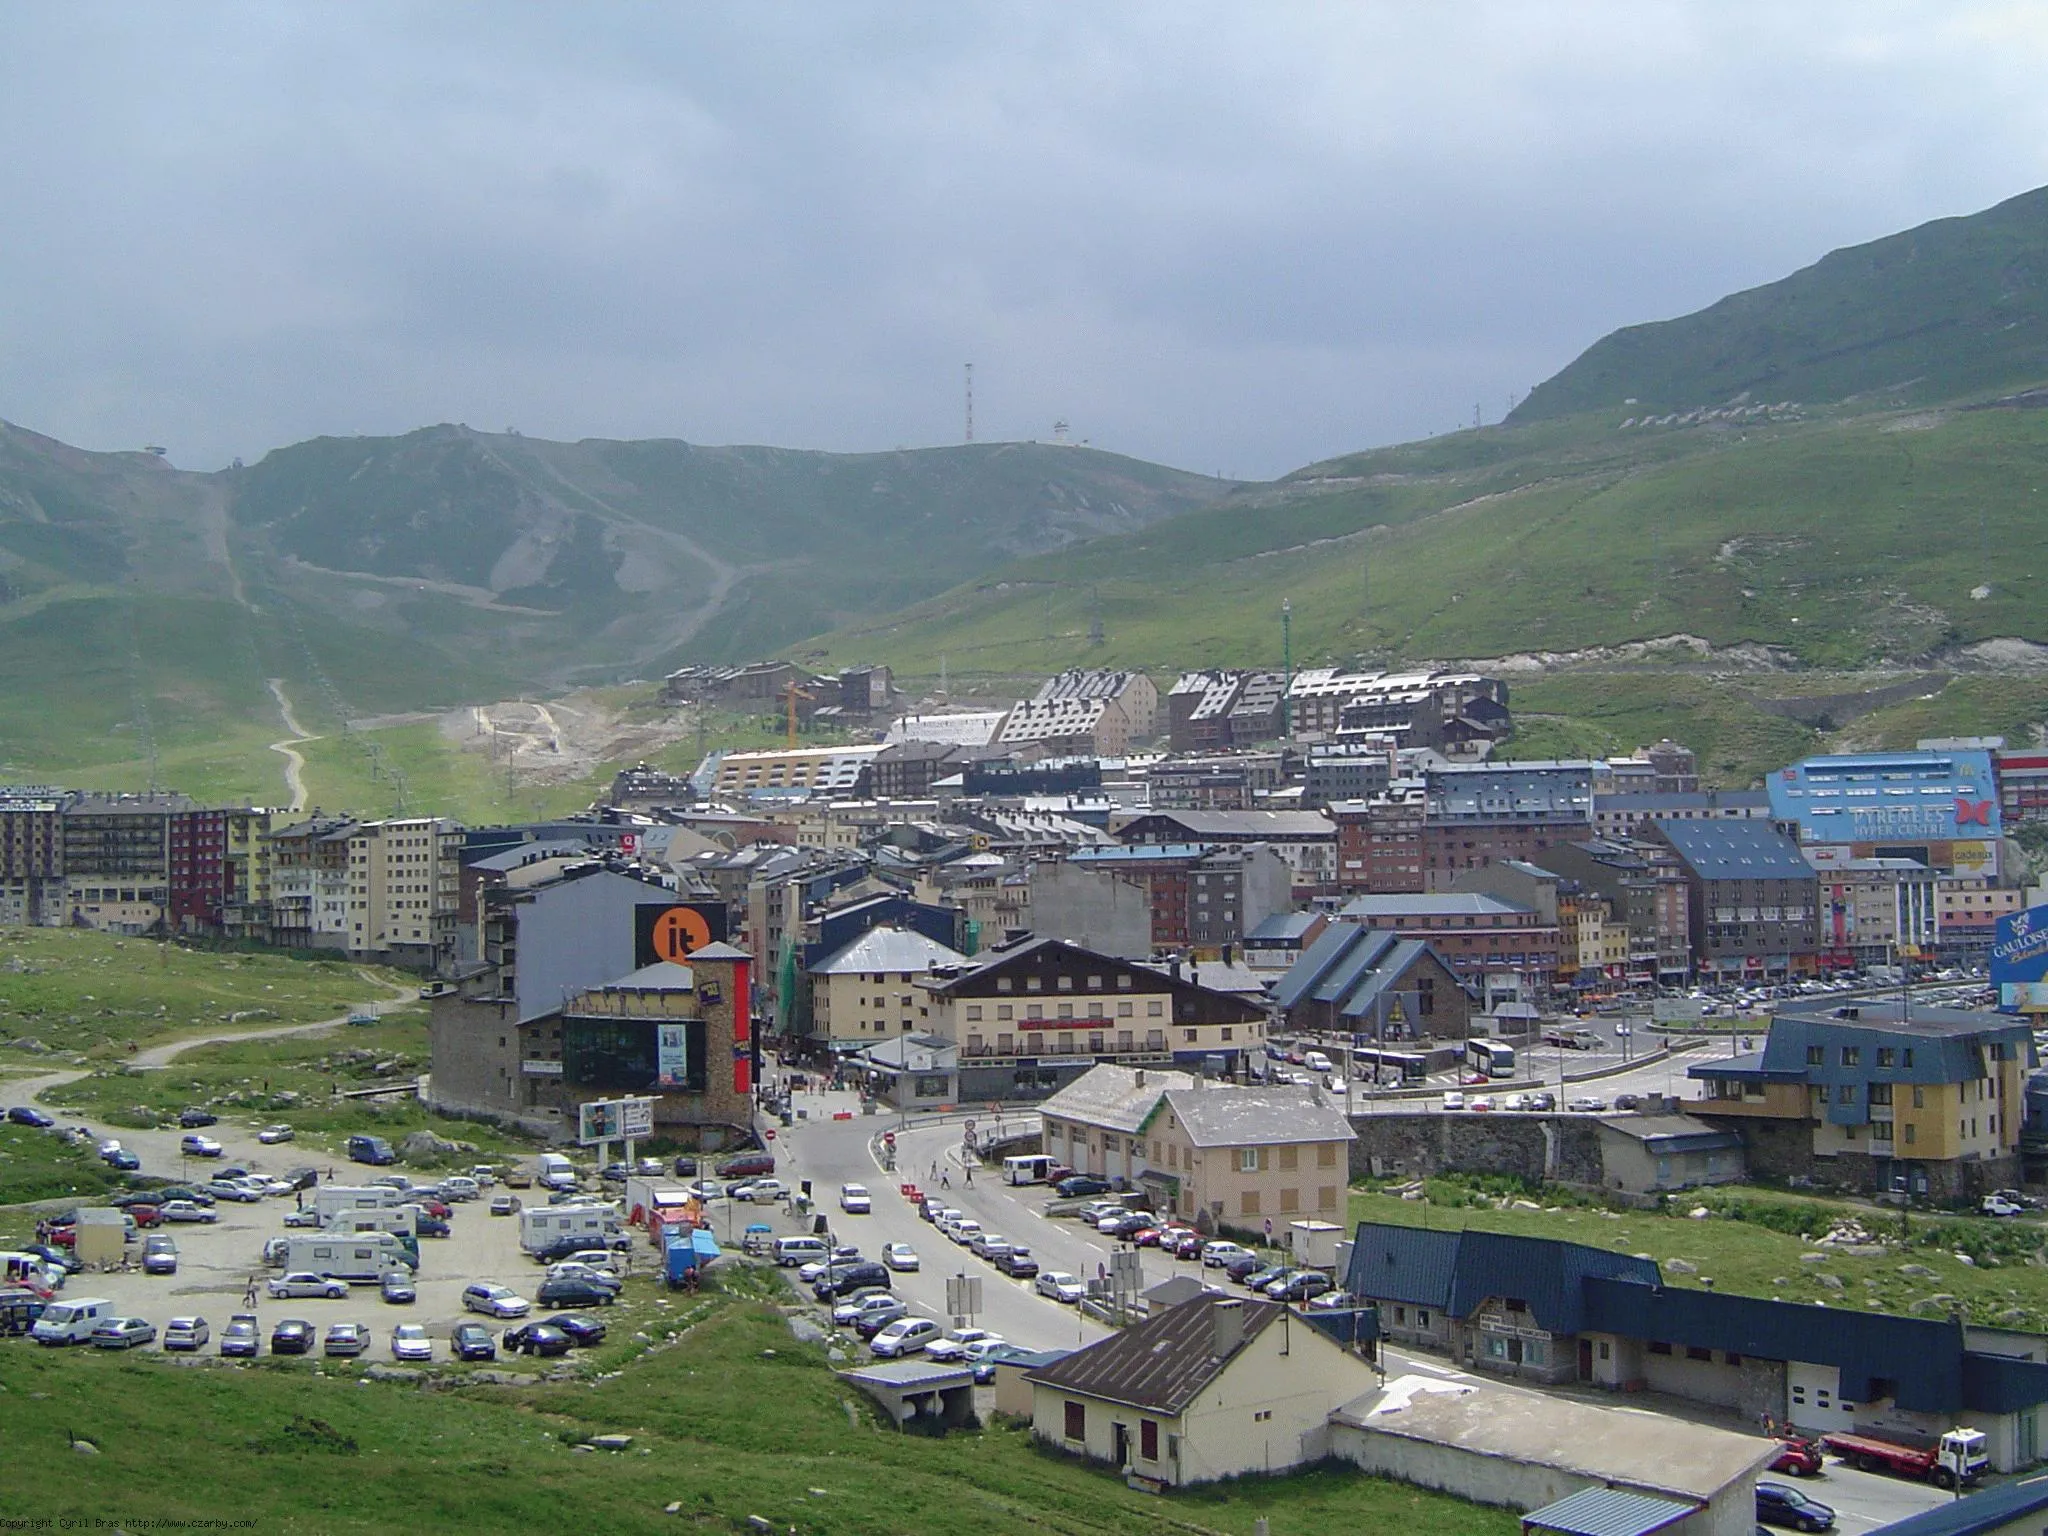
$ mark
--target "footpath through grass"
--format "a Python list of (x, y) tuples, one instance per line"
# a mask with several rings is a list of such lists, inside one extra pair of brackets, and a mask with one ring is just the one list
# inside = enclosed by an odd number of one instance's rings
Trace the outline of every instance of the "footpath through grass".
[[(1673, 1195), (1665, 1212), (1607, 1209), (1595, 1196), (1556, 1187), (1525, 1189), (1506, 1179), (1445, 1178), (1425, 1180), (1426, 1202), (1388, 1193), (1387, 1186), (1352, 1190), (1350, 1221), (1493, 1231), (1566, 1240), (1656, 1259), (1669, 1285), (1694, 1288), (1709, 1279), (1719, 1291), (1864, 1310), (1942, 1316), (1957, 1306), (1972, 1323), (2048, 1332), (2048, 1228), (2031, 1219), (2000, 1221), (1909, 1213), (1744, 1187), (1727, 1187)], [(1868, 1240), (1855, 1246), (1818, 1242), (1837, 1222), (1856, 1221)]]
[[(36, 1349), (19, 1341), (0, 1341), (0, 1442), (9, 1447), (7, 1514), (13, 1518), (116, 1522), (237, 1519), (264, 1533), (378, 1532), (444, 1528), (476, 1534), (541, 1530), (743, 1531), (757, 1514), (779, 1531), (886, 1535), (1037, 1531), (1093, 1536), (1246, 1536), (1263, 1516), (1274, 1536), (1397, 1528), (1413, 1536), (1514, 1536), (1516, 1516), (1335, 1468), (1160, 1497), (1131, 1492), (1112, 1472), (1041, 1450), (1016, 1426), (957, 1431), (940, 1440), (898, 1432), (831, 1372), (822, 1345), (797, 1343), (778, 1310), (753, 1298), (780, 1288), (771, 1275), (735, 1265), (704, 1298), (661, 1300), (635, 1280), (595, 1361), (607, 1379), (519, 1385), (459, 1385), (463, 1373), (438, 1369), (436, 1383), (363, 1381), (361, 1368), (303, 1361), (182, 1365), (157, 1357)], [(577, 1451), (591, 1435), (630, 1434), (625, 1452)], [(673, 1346), (645, 1353), (633, 1332), (658, 1340), (681, 1330)], [(94, 1441), (98, 1456), (69, 1450), (72, 1434)], [(208, 1476), (164, 1476), (165, 1467), (208, 1468)]]
[[(249, 1029), (314, 1022), (339, 1015), (366, 1001), (388, 1001), (392, 993), (378, 981), (409, 987), (417, 982), (406, 973), (329, 958), (314, 959), (285, 954), (187, 949), (176, 944), (72, 929), (0, 928), (0, 1043), (34, 1040), (54, 1054), (124, 1054), (130, 1041), (142, 1046), (223, 1029)], [(10, 1045), (8, 1065), (35, 1065), (37, 1054)]]

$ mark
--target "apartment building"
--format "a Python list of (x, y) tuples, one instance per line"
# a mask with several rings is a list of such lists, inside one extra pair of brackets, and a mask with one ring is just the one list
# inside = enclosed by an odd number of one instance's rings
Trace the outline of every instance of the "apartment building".
[(931, 995), (931, 1032), (959, 1046), (962, 1096), (972, 1100), (1040, 1097), (1101, 1061), (1230, 1072), (1263, 1047), (1265, 1012), (1261, 1004), (1237, 995), (1212, 990), (1183, 977), (1177, 964), (1162, 969), (1099, 953), (1059, 939), (1042, 938), (983, 953), (950, 976), (943, 971), (915, 981)]
[[(1904, 950), (1932, 949), (1941, 939), (1937, 876), (1917, 861), (1904, 859), (1849, 860), (1817, 872), (1821, 957), (1825, 964), (1845, 966), (1888, 962)], [(1983, 929), (1988, 942), (1990, 923)]]
[(357, 823), (346, 817), (318, 817), (274, 829), (260, 839), (268, 849), (271, 875), (271, 942), (284, 946), (343, 949), (350, 948), (350, 840)]
[(454, 959), (461, 894), (462, 827), (453, 821), (422, 816), (356, 824), (348, 834), (348, 949), (355, 954), (380, 957), (393, 963), (441, 967)]
[(917, 931), (878, 925), (806, 968), (810, 983), (810, 1034), (814, 1041), (844, 1055), (863, 1050), (893, 1036), (930, 1030), (931, 996), (914, 982), (942, 968), (953, 969), (968, 962), (964, 954)]
[(790, 795), (857, 795), (865, 792), (874, 760), (884, 749), (878, 745), (794, 748), (725, 753), (717, 758), (713, 781), (715, 794), (725, 797), (743, 798), (760, 792)]
[(160, 932), (169, 914), (171, 887), (170, 823), (173, 813), (198, 810), (192, 801), (179, 794), (74, 795), (63, 806), (62, 830), (67, 919), (72, 924), (127, 934)]
[(1815, 871), (1796, 846), (1767, 823), (1747, 820), (1650, 822), (1643, 841), (1668, 848), (1687, 884), (1693, 966), (1699, 977), (1727, 980), (1759, 979), (1809, 973), (1818, 967), (1818, 884)]
[(1428, 944), (1452, 972), (1469, 985), (1490, 975), (1503, 972), (1520, 978), (1526, 987), (1540, 994), (1552, 985), (1558, 968), (1559, 928), (1532, 906), (1481, 892), (1359, 896), (1340, 909), (1340, 917)]
[(60, 926), (65, 920), (62, 809), (63, 791), (31, 785), (0, 788), (0, 926)]
[(1020, 701), (1012, 710), (994, 739), (998, 747), (1036, 746), (1046, 753), (1121, 757), (1156, 734), (1160, 700), (1155, 686), (1142, 672), (1071, 670), (1049, 679), (1031, 699)]
[(1753, 1171), (1868, 1191), (1892, 1190), (1954, 1200), (2018, 1184), (2024, 1082), (2037, 1057), (2028, 1023), (1970, 1011), (1911, 1006), (1898, 1000), (1866, 1001), (1829, 1008), (1778, 1013), (1761, 1052), (1692, 1065), (1687, 1077), (1703, 1086), (1694, 1112), (1742, 1131)]

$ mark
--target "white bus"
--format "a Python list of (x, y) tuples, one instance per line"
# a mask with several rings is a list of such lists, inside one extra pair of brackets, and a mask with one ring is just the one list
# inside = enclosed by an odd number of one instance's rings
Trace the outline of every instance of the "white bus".
[(1003, 1176), (1005, 1183), (1013, 1185), (1024, 1185), (1044, 1182), (1055, 1163), (1050, 1156), (1033, 1154), (1005, 1157), (1003, 1164)]
[(1468, 1067), (1470, 1071), (1491, 1078), (1511, 1077), (1515, 1070), (1515, 1056), (1513, 1048), (1498, 1041), (1475, 1038), (1467, 1040)]

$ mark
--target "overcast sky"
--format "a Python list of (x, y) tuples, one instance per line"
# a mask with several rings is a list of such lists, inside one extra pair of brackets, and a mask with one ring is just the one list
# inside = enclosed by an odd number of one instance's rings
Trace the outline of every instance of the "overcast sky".
[(0, 0), (0, 416), (89, 448), (168, 444), (175, 463), (205, 469), (319, 433), (395, 432), (446, 419), (552, 437), (653, 436), (854, 450), (960, 441), (963, 362), (973, 361), (978, 438), (1046, 438), (1059, 417), (1096, 445), (1205, 471), (1268, 477), (1320, 457), (1486, 419), (1614, 326), (1683, 313), (1854, 244), (2048, 183), (2048, 7), (2033, 3), (1389, 4), (617, 4), (95, 4)]

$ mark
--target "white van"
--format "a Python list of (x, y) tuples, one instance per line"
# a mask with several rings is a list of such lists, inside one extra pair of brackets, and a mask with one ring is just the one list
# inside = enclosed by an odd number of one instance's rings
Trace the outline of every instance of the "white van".
[(773, 1252), (778, 1266), (793, 1267), (809, 1262), (827, 1259), (830, 1251), (829, 1247), (823, 1240), (815, 1236), (804, 1235), (783, 1237), (776, 1240)]
[(1025, 1185), (1044, 1182), (1055, 1162), (1050, 1156), (1031, 1154), (1005, 1157), (1003, 1164), (1003, 1178), (1006, 1183), (1012, 1185)]
[(32, 1327), (31, 1336), (37, 1343), (51, 1346), (88, 1342), (95, 1328), (116, 1316), (114, 1301), (102, 1298), (76, 1298), (50, 1303)]
[(1320, 1050), (1309, 1050), (1304, 1053), (1304, 1065), (1313, 1072), (1326, 1075), (1334, 1071), (1334, 1065), (1328, 1056)]
[(576, 1181), (575, 1170), (569, 1158), (562, 1153), (540, 1153), (536, 1160), (536, 1180), (542, 1187), (559, 1188), (574, 1188)]

